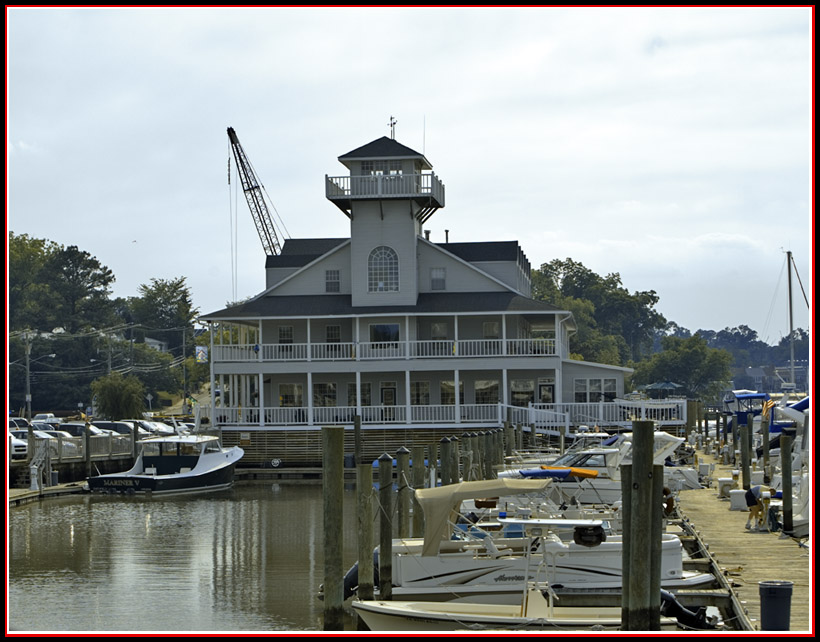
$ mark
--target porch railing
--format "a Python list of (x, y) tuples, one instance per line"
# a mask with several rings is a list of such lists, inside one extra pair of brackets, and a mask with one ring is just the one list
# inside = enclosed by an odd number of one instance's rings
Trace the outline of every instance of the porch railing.
[(312, 343), (245, 345), (214, 345), (213, 357), (216, 362), (249, 362), (260, 361), (269, 362), (353, 360), (417, 359), (465, 357), (530, 356), (552, 356), (557, 354), (555, 339), (468, 339), (464, 340), (427, 340), (423, 341)]
[[(686, 419), (686, 400), (654, 400), (632, 401), (617, 399), (611, 402), (584, 403), (534, 404), (526, 406), (505, 406), (501, 404), (466, 404), (412, 405), (408, 407), (402, 404), (391, 406), (362, 406), (359, 413), (363, 424), (457, 424), (462, 423), (499, 426), (505, 421), (526, 425), (551, 434), (566, 433), (570, 428), (584, 425), (604, 427), (628, 427), (633, 420), (652, 420), (662, 427), (685, 425)], [(352, 424), (357, 414), (356, 406), (272, 407), (258, 408), (242, 408), (220, 407), (213, 409), (203, 406), (201, 411), (219, 426), (240, 426), (277, 427), (340, 424)]]

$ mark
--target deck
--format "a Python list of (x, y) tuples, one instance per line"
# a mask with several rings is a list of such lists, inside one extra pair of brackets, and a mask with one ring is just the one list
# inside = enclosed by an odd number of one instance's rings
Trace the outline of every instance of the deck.
[(718, 498), (717, 478), (732, 478), (732, 466), (719, 465), (713, 457), (698, 453), (700, 463), (715, 463), (714, 481), (709, 488), (680, 491), (679, 496), (679, 511), (707, 545), (709, 552), (723, 572), (754, 630), (760, 630), (760, 601), (758, 581), (787, 580), (793, 582), (790, 621), (790, 631), (813, 631), (813, 601), (811, 572), (813, 561), (810, 550), (791, 538), (781, 538), (779, 533), (745, 531), (746, 511), (729, 510), (730, 500)]

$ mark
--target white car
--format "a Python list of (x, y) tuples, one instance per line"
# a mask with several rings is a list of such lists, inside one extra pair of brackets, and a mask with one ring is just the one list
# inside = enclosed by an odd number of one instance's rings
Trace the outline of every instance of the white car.
[[(10, 431), (9, 433), (10, 451), (12, 455), (12, 459), (25, 459), (28, 454), (28, 449), (27, 434), (22, 438)], [(19, 432), (27, 433), (24, 430)]]
[[(33, 430), (35, 437), (48, 440), (50, 451), (53, 456), (59, 455), (66, 458), (72, 458), (80, 456), (82, 453), (78, 438), (76, 438), (69, 433), (64, 431), (54, 430)], [(58, 451), (60, 446), (62, 446), (62, 451)]]

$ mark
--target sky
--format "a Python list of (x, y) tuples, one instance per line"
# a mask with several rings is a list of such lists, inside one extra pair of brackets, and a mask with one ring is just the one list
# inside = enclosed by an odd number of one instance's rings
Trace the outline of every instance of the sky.
[[(283, 238), (349, 237), (349, 219), (324, 197), (324, 177), (348, 174), (337, 157), (390, 133), (389, 121), (396, 118), (395, 139), (425, 155), (446, 187), (446, 205), (426, 225), (434, 242), (518, 240), (533, 266), (570, 257), (602, 276), (617, 272), (629, 292), (655, 290), (659, 313), (689, 331), (747, 326), (772, 345), (789, 333), (786, 251), (792, 251), (806, 297), (812, 302), (814, 205), (813, 182), (813, 8), (554, 8), (6, 8), (7, 231), (84, 249), (115, 273), (113, 296), (137, 296), (139, 285), (184, 276), (201, 314), (263, 291), (265, 255), (235, 176), (229, 177), (228, 126), (233, 127), (267, 194)], [(794, 327), (809, 328), (811, 316), (794, 277)]]

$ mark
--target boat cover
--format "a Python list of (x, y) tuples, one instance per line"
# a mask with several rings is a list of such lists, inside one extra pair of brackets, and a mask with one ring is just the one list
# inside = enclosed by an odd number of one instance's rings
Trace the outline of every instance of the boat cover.
[(438, 554), (441, 541), (446, 540), (450, 534), (450, 522), (455, 520), (462, 501), (479, 498), (496, 497), (543, 492), (553, 481), (549, 479), (534, 480), (527, 479), (499, 478), (491, 480), (469, 481), (432, 488), (417, 489), (415, 495), (425, 515), (425, 533), (422, 556), (432, 556)]

